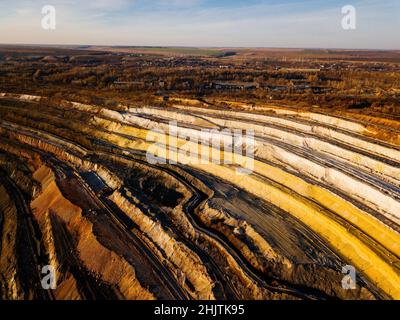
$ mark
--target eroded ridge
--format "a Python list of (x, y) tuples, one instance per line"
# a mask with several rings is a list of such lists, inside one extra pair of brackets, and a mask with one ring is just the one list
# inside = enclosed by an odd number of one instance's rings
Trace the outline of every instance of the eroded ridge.
[[(1, 229), (0, 292), (2, 299), (75, 299), (326, 299), (333, 298), (350, 299), (400, 298), (400, 149), (398, 145), (398, 126), (389, 129), (393, 137), (383, 140), (378, 130), (389, 130), (374, 123), (341, 115), (305, 112), (273, 106), (249, 110), (234, 110), (211, 105), (189, 105), (182, 101), (167, 108), (149, 106), (109, 108), (33, 96), (2, 93), (0, 100), (0, 225)], [(218, 149), (210, 141), (217, 135), (224, 141), (228, 130), (252, 130), (254, 134), (245, 144), (253, 143), (254, 155), (231, 155), (232, 151)], [(40, 268), (47, 264), (56, 269), (56, 290), (42, 290)], [(342, 286), (342, 267), (352, 265), (358, 274), (355, 290), (348, 290)], [(154, 140), (158, 143), (158, 156), (164, 163), (149, 162), (148, 153), (154, 146)], [(240, 175), (237, 169), (252, 162), (251, 171)], [(206, 153), (212, 161), (205, 163), (193, 159)], [(188, 148), (196, 152), (179, 152), (175, 146)], [(235, 163), (220, 162), (228, 156), (236, 159)], [(172, 122), (175, 126), (176, 137), (168, 131)], [(209, 143), (207, 148), (200, 148), (200, 141)]]

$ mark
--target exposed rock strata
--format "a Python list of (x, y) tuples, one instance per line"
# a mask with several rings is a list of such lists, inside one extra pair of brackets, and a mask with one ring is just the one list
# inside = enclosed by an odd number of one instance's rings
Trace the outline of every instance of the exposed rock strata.
[[(355, 298), (400, 298), (400, 190), (400, 149), (393, 139), (381, 140), (377, 120), (367, 124), (341, 116), (324, 115), (272, 107), (256, 111), (263, 114), (183, 105), (167, 109), (149, 107), (114, 110), (64, 101), (58, 104), (40, 97), (3, 94), (0, 100), (0, 226), (1, 230), (0, 293), (4, 299), (91, 299), (95, 298), (124, 299), (254, 299)], [(215, 163), (203, 164), (191, 161), (196, 154), (179, 154), (168, 146), (157, 155), (177, 164), (150, 164), (145, 155), (153, 143), (147, 139), (150, 130), (168, 129), (170, 120), (178, 124), (177, 146), (190, 146), (201, 155), (202, 149), (194, 142), (188, 142), (178, 134), (211, 142), (213, 135), (200, 129), (253, 129), (255, 133), (255, 158), (250, 175), (238, 175), (236, 168), (251, 161), (246, 155), (236, 156), (236, 166), (216, 162), (230, 153), (219, 154), (212, 145), (206, 150)], [(49, 292), (40, 288), (40, 266), (53, 265), (57, 275), (57, 289)], [(354, 265), (359, 275), (356, 290), (343, 290), (341, 268), (348, 264)], [(221, 142), (229, 141), (229, 135), (221, 131)], [(21, 253), (26, 254), (28, 264), (22, 264)], [(152, 132), (156, 138), (162, 138), (162, 133)]]

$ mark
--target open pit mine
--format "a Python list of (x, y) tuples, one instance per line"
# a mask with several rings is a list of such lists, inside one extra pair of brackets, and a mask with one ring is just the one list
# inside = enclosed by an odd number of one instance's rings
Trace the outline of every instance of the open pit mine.
[[(393, 120), (343, 112), (306, 111), (288, 107), (233, 105), (229, 107), (203, 102), (176, 99), (170, 107), (142, 106), (104, 107), (36, 96), (2, 93), (0, 99), (0, 299), (251, 299), (400, 299), (400, 123)], [(229, 142), (229, 132), (252, 131), (252, 136), (241, 136), (243, 146), (252, 148), (251, 152), (233, 153), (234, 143)], [(44, 269), (47, 265), (55, 272), (54, 285), (49, 291), (43, 287)], [(159, 161), (149, 161), (149, 150), (154, 150)], [(194, 161), (197, 154), (212, 161)], [(210, 142), (217, 136), (224, 147)], [(175, 123), (175, 136), (167, 129)]]

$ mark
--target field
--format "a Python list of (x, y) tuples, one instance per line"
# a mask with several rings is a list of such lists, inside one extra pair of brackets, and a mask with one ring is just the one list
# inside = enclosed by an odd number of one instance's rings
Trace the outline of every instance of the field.
[(182, 47), (126, 47), (122, 46), (116, 47), (98, 47), (94, 46), (89, 49), (96, 50), (102, 50), (114, 52), (132, 53), (145, 54), (164, 55), (175, 56), (199, 56), (210, 57), (217, 56), (225, 52), (222, 50), (217, 50), (209, 48)]

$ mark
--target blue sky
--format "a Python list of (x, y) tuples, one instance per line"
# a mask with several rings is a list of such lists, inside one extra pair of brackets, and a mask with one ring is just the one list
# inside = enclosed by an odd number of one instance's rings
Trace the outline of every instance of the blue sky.
[[(287, 0), (282, 1), (272, 0), (102, 0), (86, 1), (82, 0), (0, 0), (0, 43), (80, 44), (115, 45), (157, 45), (190, 46), (253, 47), (300, 47), (400, 49), (400, 0), (347, 0), (343, 1)], [(41, 9), (43, 5), (53, 5), (57, 11), (57, 28), (53, 31), (46, 31), (41, 28)], [(357, 30), (344, 31), (341, 26), (342, 13), (340, 9), (345, 5), (353, 5), (357, 10)]]

